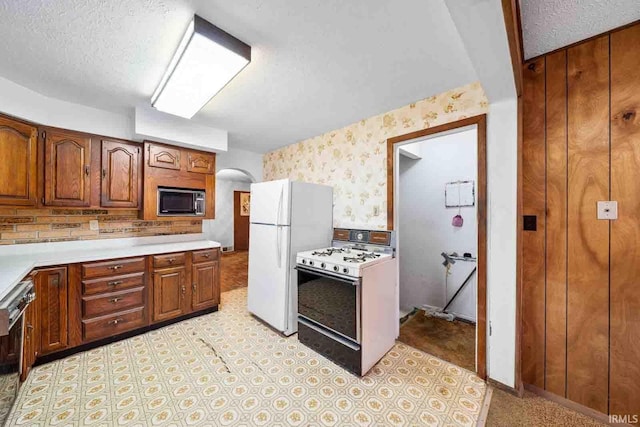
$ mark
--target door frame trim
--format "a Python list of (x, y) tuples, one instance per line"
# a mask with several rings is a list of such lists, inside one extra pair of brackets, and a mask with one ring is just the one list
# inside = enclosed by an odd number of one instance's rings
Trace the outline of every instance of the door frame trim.
[(396, 145), (414, 139), (437, 134), (473, 125), (477, 125), (477, 220), (478, 224), (477, 237), (477, 295), (476, 344), (476, 374), (484, 380), (487, 375), (487, 337), (486, 333), (487, 303), (487, 283), (486, 279), (487, 269), (487, 151), (486, 129), (487, 114), (481, 114), (430, 128), (424, 129), (387, 139), (387, 230), (394, 230), (394, 216), (395, 208), (394, 204), (395, 190), (395, 177)]

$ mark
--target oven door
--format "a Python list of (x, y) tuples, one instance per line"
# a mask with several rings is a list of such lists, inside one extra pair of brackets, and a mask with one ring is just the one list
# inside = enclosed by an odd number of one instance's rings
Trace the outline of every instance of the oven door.
[(19, 379), (22, 361), (22, 348), (23, 332), (24, 314), (21, 314), (19, 318), (9, 330), (8, 335), (0, 337), (0, 426), (4, 425), (13, 405), (17, 395), (19, 384)]
[(298, 266), (298, 317), (304, 321), (310, 322), (356, 344), (360, 344), (361, 340), (360, 323), (360, 302), (361, 282), (359, 278), (349, 278)]

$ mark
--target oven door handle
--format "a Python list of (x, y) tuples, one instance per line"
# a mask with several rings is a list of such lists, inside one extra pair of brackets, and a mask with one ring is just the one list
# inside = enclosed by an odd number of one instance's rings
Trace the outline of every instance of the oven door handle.
[(333, 340), (338, 342), (343, 345), (355, 351), (359, 351), (361, 347), (358, 345), (353, 343), (348, 340), (321, 328), (304, 318), (299, 316), (298, 318), (298, 322), (311, 329)]
[(312, 269), (297, 265), (294, 269), (305, 272), (319, 276), (331, 277), (332, 279), (357, 286), (361, 284), (361, 278), (354, 278), (350, 279), (325, 271), (321, 271)]

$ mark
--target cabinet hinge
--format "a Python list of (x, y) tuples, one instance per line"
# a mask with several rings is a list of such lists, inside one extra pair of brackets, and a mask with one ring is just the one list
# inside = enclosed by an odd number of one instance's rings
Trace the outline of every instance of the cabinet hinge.
[(41, 136), (43, 140), (46, 140), (46, 131), (42, 131), (42, 132)]
[(43, 196), (41, 200), (42, 205), (45, 205), (45, 199)]

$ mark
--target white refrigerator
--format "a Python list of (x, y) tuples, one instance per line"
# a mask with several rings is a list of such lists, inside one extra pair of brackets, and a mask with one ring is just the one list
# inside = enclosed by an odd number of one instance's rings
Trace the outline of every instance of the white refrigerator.
[(333, 229), (333, 189), (329, 186), (299, 182), (287, 179), (251, 184), (248, 289), (248, 311), (287, 336), (297, 332), (297, 273), (295, 269), (297, 252), (327, 247), (331, 244)]

